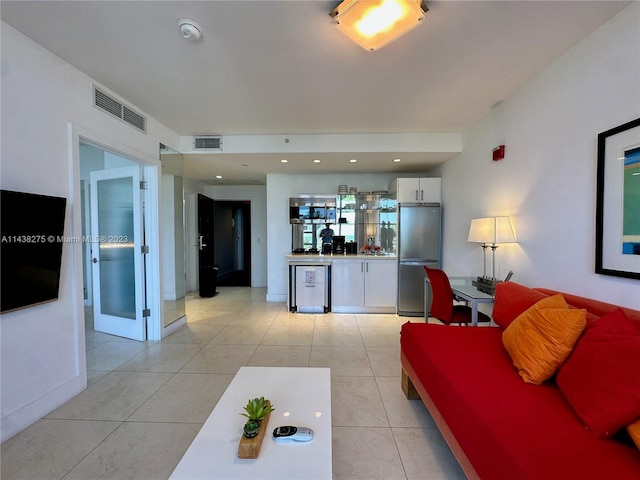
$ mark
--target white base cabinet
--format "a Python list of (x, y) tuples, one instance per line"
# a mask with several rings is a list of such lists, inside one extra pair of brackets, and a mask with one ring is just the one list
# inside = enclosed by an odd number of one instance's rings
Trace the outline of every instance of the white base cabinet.
[(289, 287), (287, 305), (289, 311), (326, 313), (330, 310), (329, 297), (330, 274), (331, 262), (318, 257), (305, 259), (303, 255), (300, 262), (289, 260), (288, 264), (289, 274)]
[(332, 263), (332, 277), (331, 281), (332, 297), (332, 311), (339, 313), (395, 313), (397, 300), (397, 259), (370, 259), (361, 257), (350, 259), (334, 259)]
[(296, 304), (299, 311), (311, 309), (322, 310), (327, 303), (326, 300), (325, 266), (296, 266)]
[(364, 307), (365, 303), (364, 298), (365, 287), (364, 268), (364, 260), (360, 259), (356, 260), (334, 260), (332, 267), (332, 311), (335, 312), (337, 307), (349, 306), (358, 307)]

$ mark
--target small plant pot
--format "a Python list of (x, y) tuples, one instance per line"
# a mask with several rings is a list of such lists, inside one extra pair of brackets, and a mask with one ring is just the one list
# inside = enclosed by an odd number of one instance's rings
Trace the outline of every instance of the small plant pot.
[[(238, 458), (245, 459), (254, 459), (258, 458), (261, 447), (268, 425), (270, 415), (272, 409), (271, 404), (268, 400), (266, 401), (267, 413), (261, 421), (252, 420), (248, 420), (243, 428), (243, 432), (240, 438), (238, 449)], [(248, 428), (248, 425), (253, 422), (258, 423), (258, 428), (256, 432), (253, 432), (252, 428)], [(248, 430), (249, 435), (255, 435), (252, 437), (247, 437), (247, 429)]]
[(250, 439), (256, 437), (260, 431), (260, 422), (256, 421), (249, 421), (244, 425), (243, 430), (243, 435), (248, 439)]

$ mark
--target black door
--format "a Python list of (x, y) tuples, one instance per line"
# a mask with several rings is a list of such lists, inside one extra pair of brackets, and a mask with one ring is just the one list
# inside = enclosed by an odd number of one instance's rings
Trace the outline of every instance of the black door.
[(199, 193), (198, 198), (198, 239), (199, 253), (198, 257), (199, 269), (199, 295), (202, 297), (212, 297), (216, 294), (218, 267), (215, 263), (214, 250), (214, 220), (215, 204), (214, 200)]

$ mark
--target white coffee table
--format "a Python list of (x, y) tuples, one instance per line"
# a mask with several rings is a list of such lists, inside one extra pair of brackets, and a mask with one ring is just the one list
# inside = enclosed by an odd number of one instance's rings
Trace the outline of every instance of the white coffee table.
[[(332, 479), (331, 394), (330, 368), (246, 367), (241, 367), (170, 477), (175, 480), (212, 479)], [(258, 459), (238, 459), (237, 453), (245, 418), (240, 415), (249, 398), (263, 396), (270, 400), (275, 409), (271, 414)], [(305, 426), (311, 428), (315, 434), (314, 439), (308, 443), (276, 444), (272, 437), (273, 428), (284, 425)]]

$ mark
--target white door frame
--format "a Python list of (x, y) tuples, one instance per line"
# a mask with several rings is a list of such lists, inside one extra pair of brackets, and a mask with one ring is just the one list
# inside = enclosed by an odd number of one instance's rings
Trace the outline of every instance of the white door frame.
[[(145, 242), (149, 247), (145, 268), (146, 277), (147, 303), (151, 313), (147, 320), (147, 340), (160, 340), (162, 335), (162, 321), (164, 314), (164, 307), (162, 298), (159, 214), (160, 170), (159, 148), (156, 156), (149, 155), (97, 132), (69, 123), (68, 128), (68, 139), (70, 155), (71, 211), (71, 230), (73, 237), (82, 238), (80, 179), (80, 142), (90, 144), (128, 159), (142, 165), (147, 188), (144, 192), (145, 212), (144, 218)], [(85, 352), (82, 259), (83, 252), (80, 243), (72, 244), (75, 249), (73, 256), (74, 260), (74, 286), (79, 347), (79, 368), (86, 371), (86, 356)]]
[[(83, 253), (84, 263), (83, 274), (86, 281), (83, 292), (84, 298), (84, 307), (92, 307), (93, 303), (93, 287), (91, 277), (92, 273), (91, 262), (91, 248), (84, 249), (85, 245), (83, 243)], [(86, 226), (86, 229), (82, 229), (83, 235), (90, 230), (90, 182), (81, 179), (81, 184), (84, 184), (84, 195), (80, 197), (83, 204), (84, 212), (84, 217), (82, 220)]]

